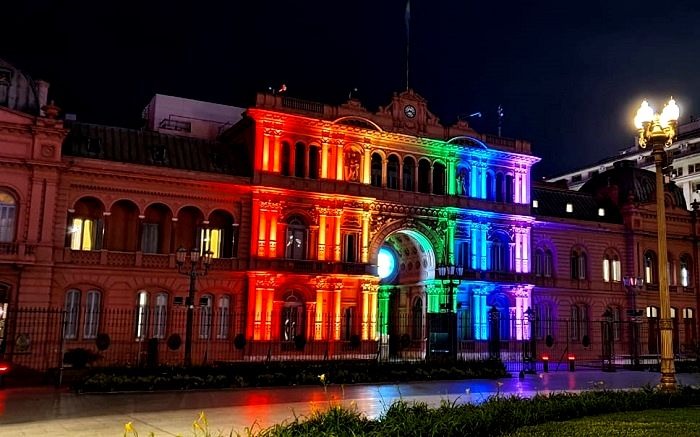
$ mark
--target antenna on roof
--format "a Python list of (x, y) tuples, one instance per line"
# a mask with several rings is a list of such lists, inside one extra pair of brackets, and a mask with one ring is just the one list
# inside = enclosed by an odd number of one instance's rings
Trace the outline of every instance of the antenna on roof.
[(353, 93), (357, 93), (358, 92), (358, 88), (356, 87), (352, 89), (351, 89), (349, 93), (348, 99), (351, 100), (353, 97)]

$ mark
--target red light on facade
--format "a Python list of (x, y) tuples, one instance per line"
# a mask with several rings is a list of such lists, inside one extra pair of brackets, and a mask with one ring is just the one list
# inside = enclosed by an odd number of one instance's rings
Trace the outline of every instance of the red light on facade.
[(575, 360), (575, 355), (568, 355), (567, 357), (569, 361), (571, 361)]
[(549, 356), (547, 355), (543, 355), (542, 358), (543, 361), (547, 361), (549, 360)]
[(9, 372), (10, 368), (10, 365), (7, 363), (0, 363), (0, 375), (3, 375)]

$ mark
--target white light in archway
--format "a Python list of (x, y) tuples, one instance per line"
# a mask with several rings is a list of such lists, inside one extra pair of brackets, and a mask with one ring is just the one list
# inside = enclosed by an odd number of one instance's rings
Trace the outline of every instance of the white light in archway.
[(383, 246), (378, 253), (378, 274), (381, 279), (384, 279), (392, 275), (396, 267), (396, 261), (394, 255), (391, 250)]

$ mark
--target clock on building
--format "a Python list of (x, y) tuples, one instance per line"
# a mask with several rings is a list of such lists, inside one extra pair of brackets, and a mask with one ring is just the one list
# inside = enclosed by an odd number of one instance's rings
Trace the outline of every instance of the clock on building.
[(412, 105), (409, 104), (404, 107), (404, 112), (407, 118), (414, 118), (416, 115), (416, 108)]

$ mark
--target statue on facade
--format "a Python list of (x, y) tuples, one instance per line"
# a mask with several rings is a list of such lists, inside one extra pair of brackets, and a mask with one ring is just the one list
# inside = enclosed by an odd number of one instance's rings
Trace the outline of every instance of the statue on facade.
[(345, 167), (344, 169), (345, 171), (344, 179), (347, 181), (359, 182), (360, 176), (359, 172), (360, 168), (360, 153), (351, 150), (346, 152), (344, 157)]

